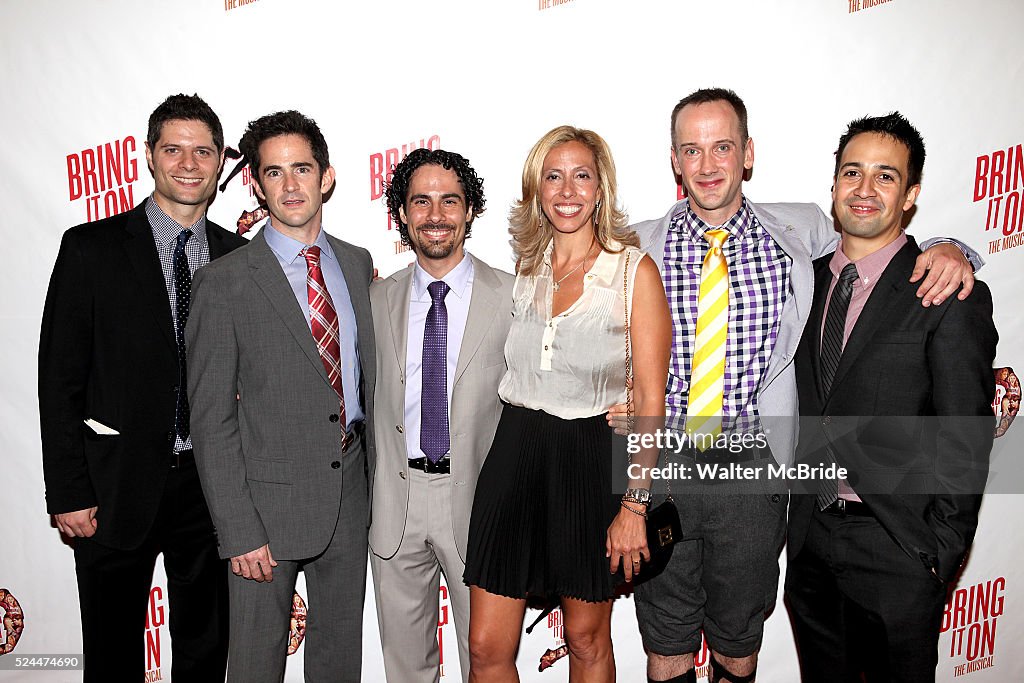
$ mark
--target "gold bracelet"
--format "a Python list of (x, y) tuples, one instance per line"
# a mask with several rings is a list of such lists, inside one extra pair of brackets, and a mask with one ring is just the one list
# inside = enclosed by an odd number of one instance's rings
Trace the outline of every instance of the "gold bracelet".
[(626, 504), (626, 501), (622, 500), (624, 501), (620, 501), (620, 506), (625, 509), (634, 514), (642, 517), (645, 519), (647, 518), (647, 514), (646, 510), (642, 511), (638, 511), (632, 508)]

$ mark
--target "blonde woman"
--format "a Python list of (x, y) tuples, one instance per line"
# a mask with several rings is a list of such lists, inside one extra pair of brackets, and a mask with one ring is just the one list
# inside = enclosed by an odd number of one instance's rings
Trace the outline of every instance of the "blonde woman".
[[(607, 144), (594, 132), (562, 125), (543, 136), (531, 150), (523, 170), (522, 197), (511, 210), (511, 230), (518, 266), (514, 294), (513, 321), (505, 351), (508, 368), (498, 390), (505, 404), (495, 440), (480, 475), (472, 516), (465, 580), (471, 586), (470, 681), (518, 681), (515, 662), (528, 594), (558, 595), (563, 610), (571, 681), (613, 681), (616, 675), (609, 626), (616, 571), (621, 564), (628, 581), (647, 556), (644, 527), (645, 505), (612, 492), (611, 434), (604, 417), (609, 407), (626, 400), (625, 305), (629, 305), (632, 332), (633, 394), (636, 414), (662, 419), (671, 335), (669, 311), (657, 266), (638, 249), (638, 237), (626, 228), (627, 218), (617, 207), (615, 169)], [(629, 301), (624, 300), (624, 282), (628, 283)]]

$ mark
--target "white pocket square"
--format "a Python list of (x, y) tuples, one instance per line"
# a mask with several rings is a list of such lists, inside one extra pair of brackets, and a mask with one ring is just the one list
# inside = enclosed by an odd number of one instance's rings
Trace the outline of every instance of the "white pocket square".
[(84, 423), (98, 435), (119, 435), (118, 431), (91, 418), (84, 420)]

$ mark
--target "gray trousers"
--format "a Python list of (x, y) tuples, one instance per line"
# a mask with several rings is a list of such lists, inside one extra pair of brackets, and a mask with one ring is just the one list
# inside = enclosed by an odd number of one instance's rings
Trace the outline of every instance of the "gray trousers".
[[(370, 557), (386, 677), (390, 683), (437, 683), (439, 679), (440, 654), (437, 640), (438, 632), (440, 575), (444, 573), (449, 592), (448, 596), (454, 619), (463, 682), (468, 681), (469, 665), (469, 589), (463, 582), (464, 562), (458, 552), (453, 533), (452, 523), (450, 475), (424, 473), (410, 468), (410, 491), (406, 526), (400, 547), (393, 557), (384, 559), (372, 553)], [(445, 644), (446, 658), (453, 651), (450, 645)]]

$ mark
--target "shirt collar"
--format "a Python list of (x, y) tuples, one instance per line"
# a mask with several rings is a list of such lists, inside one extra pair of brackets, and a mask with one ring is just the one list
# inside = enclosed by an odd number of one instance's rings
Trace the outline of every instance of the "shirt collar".
[(847, 257), (842, 248), (842, 238), (839, 246), (835, 251), (829, 265), (830, 269), (835, 277), (839, 276), (845, 266), (851, 263), (856, 263), (858, 278), (857, 282), (863, 286), (868, 286), (876, 282), (897, 252), (907, 243), (908, 239), (905, 232), (901, 230), (897, 238), (884, 247), (854, 262)]
[(744, 195), (742, 199), (741, 206), (735, 214), (721, 226), (710, 226), (697, 216), (688, 202), (685, 210), (680, 211), (674, 215), (670, 222), (670, 230), (681, 232), (691, 241), (703, 243), (707, 241), (704, 236), (708, 230), (717, 229), (724, 229), (730, 233), (730, 239), (726, 242), (738, 240), (743, 237), (753, 225), (755, 220)]
[[(277, 230), (271, 223), (271, 219), (269, 218), (263, 223), (263, 235), (268, 245), (281, 261), (289, 264), (300, 258), (305, 258), (300, 254), (307, 245)], [(318, 236), (312, 246), (320, 247), (321, 255), (333, 260), (335, 256), (325, 231), (322, 226)]]
[(156, 242), (163, 245), (176, 241), (181, 231), (189, 228), (193, 233), (191, 239), (197, 239), (201, 245), (207, 241), (206, 230), (206, 217), (204, 213), (192, 226), (182, 226), (167, 214), (157, 203), (151, 194), (147, 199), (145, 209), (146, 215)]
[[(461, 262), (440, 279), (448, 285), (450, 292), (455, 294), (459, 299), (463, 298), (470, 283), (474, 272), (472, 260), (467, 250)], [(414, 265), (412, 286), (414, 295), (417, 300), (429, 299), (426, 288), (437, 279), (425, 271), (417, 261)]]

